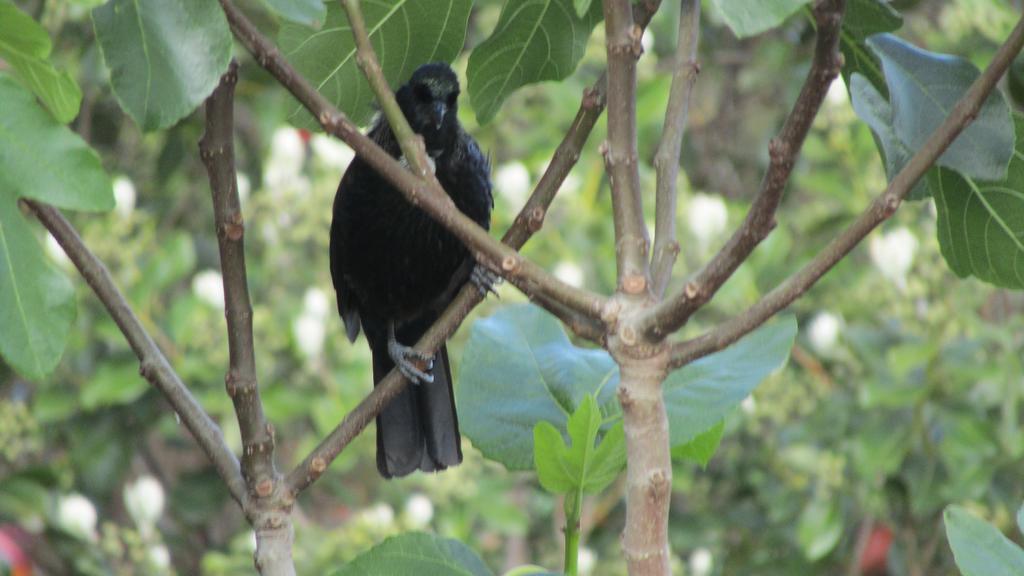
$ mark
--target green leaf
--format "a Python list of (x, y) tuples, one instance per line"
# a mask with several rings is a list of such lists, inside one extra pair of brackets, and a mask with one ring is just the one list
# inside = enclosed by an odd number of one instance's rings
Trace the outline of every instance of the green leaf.
[[(380, 0), (361, 4), (369, 36), (389, 85), (395, 89), (409, 77), (416, 68), (425, 63), (439, 61), (451, 62), (462, 49), (472, 0)], [(283, 23), (278, 36), (280, 46), (291, 63), (327, 98), (357, 123), (367, 123), (373, 112), (373, 93), (356, 63), (356, 49), (347, 19), (338, 1), (327, 2), (326, 19), (323, 28), (318, 30), (292, 23)], [(299, 122), (308, 126), (317, 125), (303, 109)]]
[(56, 70), (48, 60), (53, 46), (46, 30), (26, 14), (17, 9), (9, 0), (0, 0), (0, 57), (8, 62), (15, 78), (34, 93), (60, 123), (68, 123), (77, 116), (82, 96), (80, 88), (68, 72)]
[(690, 460), (696, 462), (705, 468), (717, 450), (719, 446), (724, 433), (724, 420), (720, 420), (719, 423), (699, 435), (688, 443), (677, 446), (672, 449), (672, 458)]
[(604, 350), (578, 348), (571, 343), (557, 320), (536, 306), (518, 305), (501, 308), (495, 315), (475, 321), (464, 352), (457, 400), (461, 429), (485, 455), (513, 470), (527, 470), (533, 467), (533, 430), (536, 422), (549, 421), (561, 432), (567, 433), (568, 419), (588, 394), (597, 394), (598, 403), (604, 411), (618, 410), (614, 394), (618, 381), (618, 367)]
[(797, 331), (797, 323), (791, 315), (776, 320), (758, 329), (724, 350), (696, 361), (669, 375), (664, 384), (664, 393), (670, 424), (671, 445), (675, 447), (687, 444), (716, 425), (745, 399), (768, 375), (785, 365)]
[(190, 113), (210, 95), (231, 60), (232, 38), (223, 12), (216, 2), (205, 0), (110, 0), (105, 4), (93, 10), (92, 15), (95, 31), (105, 63), (110, 70), (113, 90), (121, 106), (144, 131), (160, 129), (171, 125)]
[[(533, 468), (535, 424), (547, 420), (564, 436), (568, 434), (568, 420), (588, 395), (594, 395), (606, 422), (622, 412), (614, 395), (620, 378), (617, 365), (604, 350), (578, 348), (571, 343), (557, 320), (535, 306), (505, 306), (492, 316), (474, 322), (464, 354), (457, 399), (462, 431), (485, 456), (517, 471)], [(788, 317), (762, 327), (722, 352), (706, 357), (668, 376), (664, 386), (672, 446), (682, 446), (716, 425), (748, 395), (764, 377), (785, 363), (797, 330), (794, 318)]]
[(82, 389), (80, 399), (83, 409), (91, 410), (101, 407), (129, 403), (138, 399), (147, 389), (147, 382), (140, 376), (136, 363), (116, 364), (104, 363), (89, 380)]
[(843, 524), (837, 501), (831, 498), (817, 497), (808, 503), (801, 514), (798, 523), (797, 531), (798, 541), (806, 559), (813, 562), (821, 559), (828, 555), (837, 545), (842, 535)]
[(577, 15), (572, 0), (506, 0), (493, 33), (470, 54), (467, 72), (469, 91), (478, 120), (482, 124), (492, 119), (506, 98), (521, 86), (548, 80), (562, 80), (573, 72), (584, 53), (588, 39), (594, 27), (603, 17), (601, 2), (592, 2), (584, 16)]
[(324, 22), (326, 11), (323, 0), (264, 0), (265, 3), (276, 13), (284, 19), (304, 25), (312, 27), (317, 27), (320, 23)]
[[(944, 121), (954, 106), (980, 74), (975, 66), (963, 59), (924, 51), (890, 34), (881, 34), (868, 39), (868, 45), (882, 61), (892, 109), (892, 124), (899, 139), (912, 151), (920, 149), (934, 130)], [(1015, 135), (1009, 107), (1001, 93), (995, 90), (986, 100), (973, 123), (961, 134), (938, 160), (937, 165), (954, 169), (968, 176), (993, 180), (1005, 179), (1008, 165), (1014, 150)]]
[(1024, 533), (1024, 505), (1022, 505), (1017, 513), (1016, 518), (1018, 529), (1021, 533)]
[(738, 38), (756, 35), (779, 25), (803, 6), (810, 0), (762, 0), (755, 2), (747, 0), (713, 0), (713, 4), (725, 22)]
[[(881, 146), (881, 155), (884, 161), (887, 178), (890, 182), (914, 154), (898, 137), (892, 123), (892, 110), (887, 100), (878, 91), (865, 76), (855, 73), (852, 78), (849, 88), (853, 108), (856, 113), (872, 130)], [(921, 178), (907, 197), (911, 200), (920, 200), (930, 196), (926, 178)]]
[[(961, 278), (972, 275), (988, 283), (1010, 288), (1024, 288), (1024, 145), (1023, 138), (1018, 138), (1006, 178), (1000, 181), (988, 182), (965, 177), (949, 169), (938, 169), (929, 174), (929, 186), (934, 196), (938, 214), (937, 233), (941, 251), (951, 270)], [(1013, 122), (1016, 133), (1024, 137), (1024, 116), (1014, 113)]]
[(539, 479), (543, 487), (551, 493), (562, 494), (573, 492), (599, 492), (612, 482), (624, 468), (626, 460), (624, 435), (621, 421), (611, 428), (601, 441), (599, 446), (595, 446), (603, 421), (600, 410), (594, 398), (588, 395), (568, 420), (569, 442), (567, 446), (559, 430), (547, 421), (538, 422), (534, 429), (534, 458)]
[(456, 540), (443, 538), (430, 534), (410, 532), (387, 539), (334, 573), (335, 576), (391, 576), (401, 574), (414, 574), (418, 576), (489, 576), (493, 574), (476, 554), (464, 544)]
[(591, 6), (592, 0), (574, 0), (574, 6), (576, 13), (581, 19), (586, 17)]
[(888, 92), (879, 59), (867, 48), (865, 41), (868, 37), (876, 34), (898, 30), (903, 25), (902, 17), (884, 0), (848, 0), (841, 27), (840, 49), (844, 57), (844, 62), (841, 72), (848, 88), (851, 88), (851, 79), (854, 74), (861, 74), (870, 81), (873, 87), (887, 98)]
[(944, 519), (948, 538), (957, 565), (964, 576), (1018, 576), (1024, 573), (1024, 551), (1004, 536), (998, 529), (969, 512), (961, 506), (952, 505), (945, 508)]
[(0, 74), (0, 169), (0, 327), (0, 353), (13, 368), (28, 378), (37, 379), (50, 372), (59, 360), (65, 346), (69, 327), (74, 315), (73, 290), (69, 281), (54, 268), (43, 254), (17, 205), (18, 197), (33, 198), (65, 208), (81, 210), (105, 210), (113, 207), (112, 186), (100, 163), (98, 156), (76, 135), (37, 105), (33, 97), (7, 75)]

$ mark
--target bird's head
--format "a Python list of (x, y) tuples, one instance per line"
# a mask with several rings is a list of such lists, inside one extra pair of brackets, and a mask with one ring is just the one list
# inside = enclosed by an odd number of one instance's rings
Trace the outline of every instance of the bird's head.
[(457, 135), (457, 101), (460, 91), (458, 80), (453, 70), (446, 63), (429, 63), (421, 66), (415, 71), (409, 81), (400, 88), (396, 94), (396, 98), (413, 130), (424, 137), (427, 150), (432, 156), (436, 156), (449, 147)]

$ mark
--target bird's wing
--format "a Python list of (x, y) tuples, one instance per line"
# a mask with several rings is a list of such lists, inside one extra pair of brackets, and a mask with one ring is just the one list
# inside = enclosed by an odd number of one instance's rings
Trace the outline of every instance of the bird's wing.
[(330, 266), (332, 281), (336, 291), (337, 307), (346, 329), (346, 335), (352, 343), (359, 335), (361, 325), (359, 312), (356, 306), (355, 293), (345, 274), (344, 249), (344, 236), (339, 227), (341, 220), (338, 213), (338, 200), (349, 179), (349, 172), (346, 172), (339, 187), (339, 191), (335, 198), (330, 237)]

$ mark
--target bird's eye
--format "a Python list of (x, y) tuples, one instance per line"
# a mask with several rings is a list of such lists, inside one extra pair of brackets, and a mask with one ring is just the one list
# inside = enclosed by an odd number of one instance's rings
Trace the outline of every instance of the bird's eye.
[(422, 84), (418, 84), (414, 86), (414, 94), (419, 101), (425, 103), (430, 102), (433, 98), (432, 94), (430, 90), (426, 85)]
[(450, 93), (447, 99), (447, 104), (449, 108), (455, 107), (459, 93), (458, 91)]

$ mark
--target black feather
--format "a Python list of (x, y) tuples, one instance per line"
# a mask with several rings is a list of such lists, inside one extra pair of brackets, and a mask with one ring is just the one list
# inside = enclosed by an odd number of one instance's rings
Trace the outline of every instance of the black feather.
[[(354, 341), (361, 329), (365, 333), (373, 355), (375, 385), (394, 367), (387, 350), (387, 328), (394, 322), (398, 342), (411, 346), (420, 338), (467, 280), (476, 262), (463, 244), (419, 208), (408, 203), (402, 195), (361, 158), (354, 158), (342, 179), (334, 202), (330, 249), (331, 271), (339, 309), (349, 339)], [(422, 136), (434, 162), (437, 179), (462, 212), (487, 229), (493, 205), (489, 161), (457, 121), (458, 79), (445, 63), (421, 65), (395, 95), (411, 127)], [(378, 417), (378, 468), (383, 477), (402, 476), (417, 469), (434, 471), (458, 464), (462, 458), (447, 352), (443, 346), (434, 357), (433, 382), (409, 386)], [(368, 135), (395, 158), (401, 158), (401, 151), (385, 118), (379, 116)]]

